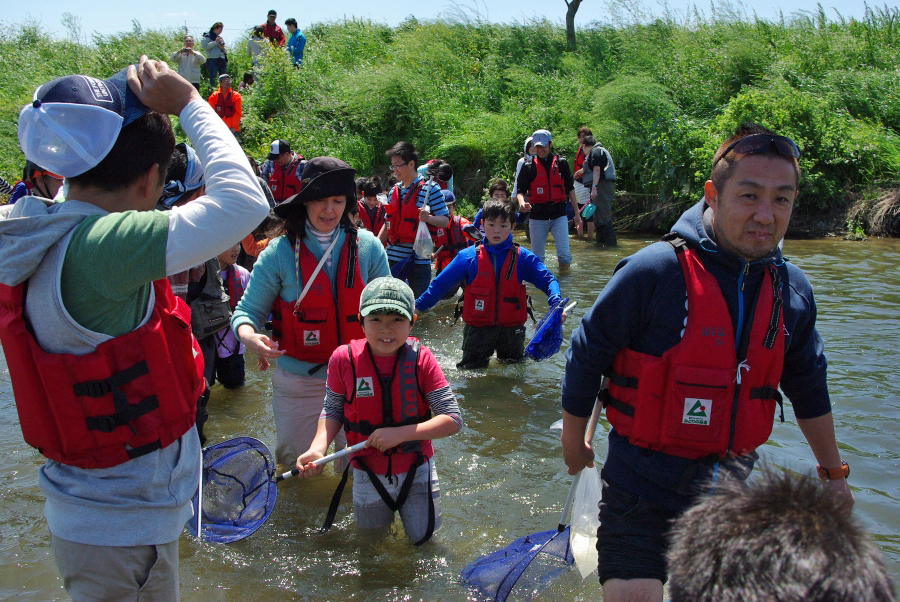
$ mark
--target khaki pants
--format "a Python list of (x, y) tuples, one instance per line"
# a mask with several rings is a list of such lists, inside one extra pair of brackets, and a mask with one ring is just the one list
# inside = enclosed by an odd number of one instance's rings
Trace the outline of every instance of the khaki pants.
[[(277, 463), (288, 469), (295, 467), (297, 458), (308, 450), (316, 433), (319, 418), (324, 405), (325, 393), (325, 379), (292, 374), (277, 366), (272, 378), (273, 390), (272, 402), (276, 429), (276, 441), (275, 458)], [(346, 446), (346, 438), (342, 430), (334, 440), (336, 451)], [(335, 462), (335, 471), (342, 471), (349, 461), (346, 457)]]
[(179, 551), (178, 540), (162, 545), (126, 546), (120, 547), (91, 545), (71, 542), (58, 538), (51, 533), (51, 548), (67, 593), (75, 602), (90, 601), (110, 601), (171, 602), (180, 600), (178, 572)]

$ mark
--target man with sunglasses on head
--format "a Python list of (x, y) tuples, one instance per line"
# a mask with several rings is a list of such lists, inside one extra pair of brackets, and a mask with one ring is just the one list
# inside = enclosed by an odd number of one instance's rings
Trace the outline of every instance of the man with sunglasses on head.
[(598, 535), (599, 573), (605, 601), (661, 601), (666, 577), (667, 534), (672, 524), (698, 497), (708, 494), (723, 471), (745, 479), (758, 458), (756, 448), (767, 441), (776, 418), (783, 420), (781, 389), (790, 400), (798, 423), (815, 457), (823, 486), (843, 501), (848, 514), (854, 501), (846, 482), (849, 469), (838, 453), (827, 385), (823, 343), (815, 327), (816, 307), (809, 281), (799, 268), (784, 261), (777, 244), (785, 235), (799, 187), (799, 150), (793, 141), (754, 124), (744, 124), (716, 150), (702, 200), (683, 214), (666, 237), (618, 263), (613, 275), (572, 336), (562, 388), (564, 459), (571, 475), (593, 462), (593, 450), (584, 440), (585, 427), (598, 393), (611, 426), (608, 455), (601, 473), (603, 482)]

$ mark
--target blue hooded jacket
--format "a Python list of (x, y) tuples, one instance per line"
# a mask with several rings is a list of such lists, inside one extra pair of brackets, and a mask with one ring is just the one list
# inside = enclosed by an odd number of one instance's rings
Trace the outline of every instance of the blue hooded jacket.
[[(461, 250), (447, 266), (430, 284), (428, 288), (416, 301), (416, 309), (426, 310), (432, 307), (452, 290), (461, 284), (466, 285), (473, 281), (478, 271), (477, 251), (482, 245), (475, 245)], [(519, 279), (532, 284), (548, 295), (548, 302), (551, 308), (561, 300), (559, 282), (535, 254), (524, 248), (520, 248), (517, 264), (517, 272)], [(491, 258), (496, 273), (503, 265), (512, 246), (512, 234), (506, 240), (496, 245), (483, 245)]]
[[(668, 243), (658, 241), (616, 265), (613, 275), (572, 335), (562, 387), (562, 408), (576, 416), (589, 416), (599, 390), (602, 374), (611, 364), (618, 351), (625, 348), (657, 357), (679, 343), (687, 315), (685, 307), (686, 289), (683, 273), (674, 251)], [(826, 379), (826, 363), (822, 340), (815, 328), (816, 308), (810, 283), (800, 269), (784, 260), (777, 247), (768, 257), (749, 263), (717, 246), (711, 223), (711, 211), (702, 200), (681, 216), (672, 230), (698, 250), (705, 267), (717, 280), (732, 317), (736, 342), (750, 325), (753, 305), (763, 280), (765, 266), (777, 265), (783, 278), (785, 342), (785, 354), (781, 389), (790, 400), (797, 418), (814, 418), (831, 412)], [(613, 430), (610, 435), (609, 450), (603, 476), (633, 493), (647, 497), (655, 503), (680, 511), (689, 503), (693, 485), (709, 475), (712, 467), (632, 445)], [(755, 453), (743, 458), (744, 468), (749, 469), (757, 457)]]

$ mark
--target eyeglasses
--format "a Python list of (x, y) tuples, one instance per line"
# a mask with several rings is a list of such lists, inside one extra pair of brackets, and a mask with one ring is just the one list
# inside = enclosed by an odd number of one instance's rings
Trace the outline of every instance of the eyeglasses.
[(794, 141), (787, 137), (768, 134), (755, 134), (741, 138), (729, 145), (713, 163), (713, 167), (730, 152), (741, 155), (748, 154), (759, 154), (766, 153), (774, 145), (776, 152), (785, 157), (800, 158), (800, 150)]
[(395, 164), (391, 163), (389, 167), (391, 171), (395, 171), (400, 168), (403, 167), (409, 163), (409, 161), (399, 164)]

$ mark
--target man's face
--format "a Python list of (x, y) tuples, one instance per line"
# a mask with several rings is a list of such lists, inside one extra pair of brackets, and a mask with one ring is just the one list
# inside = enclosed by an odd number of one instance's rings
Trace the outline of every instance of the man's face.
[(763, 258), (771, 252), (785, 235), (797, 194), (797, 177), (793, 164), (785, 158), (754, 154), (749, 154), (736, 160), (731, 176), (725, 181), (722, 190), (717, 190), (711, 180), (705, 183), (705, 198), (713, 213), (713, 225), (718, 245), (748, 262)]
[(224, 78), (220, 80), (220, 86), (222, 90), (226, 92), (230, 90), (232, 86), (232, 80), (229, 78)]
[(550, 153), (550, 149), (549, 146), (540, 145), (536, 145), (532, 147), (535, 155), (541, 159), (544, 159), (548, 157)]
[(270, 25), (276, 24), (275, 23), (277, 16), (276, 14), (269, 14), (267, 17), (267, 23)]
[(577, 139), (578, 137), (578, 141), (580, 147), (581, 145), (582, 147), (585, 134), (578, 134)]
[(290, 164), (293, 159), (293, 151), (287, 151), (277, 156), (276, 162), (279, 166), (284, 167)]
[(417, 174), (413, 161), (404, 161), (401, 156), (397, 155), (390, 158), (391, 168), (397, 178), (401, 180), (406, 185), (412, 182), (415, 178)]
[(194, 47), (194, 39), (191, 37), (185, 37), (184, 42), (184, 47), (189, 49)]
[(289, 32), (289, 33), (293, 34), (298, 29), (297, 26), (292, 25), (288, 25), (286, 26)]

